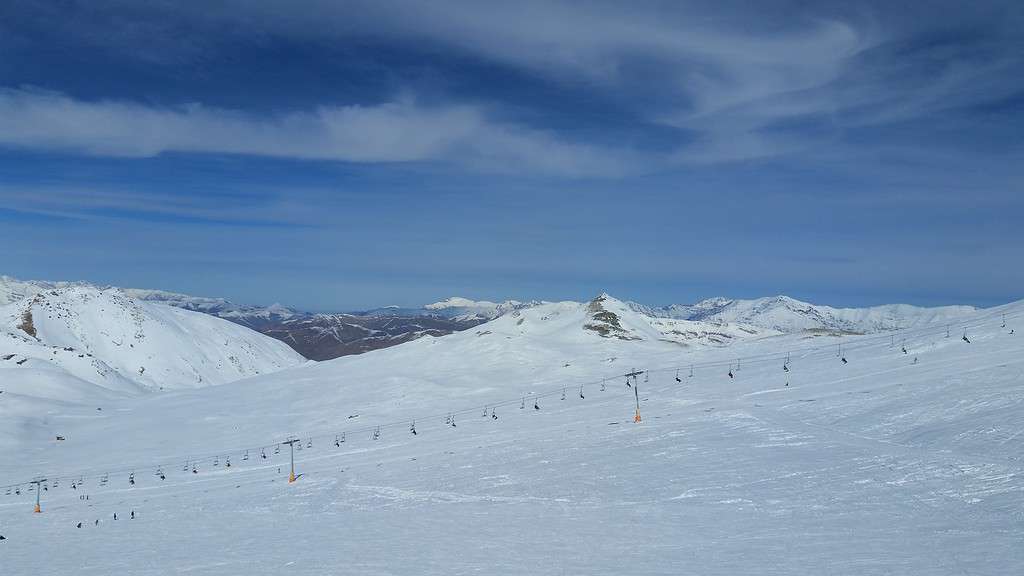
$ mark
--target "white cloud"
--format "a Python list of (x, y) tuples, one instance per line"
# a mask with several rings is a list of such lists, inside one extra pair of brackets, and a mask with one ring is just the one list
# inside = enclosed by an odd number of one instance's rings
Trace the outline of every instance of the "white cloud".
[(323, 106), (307, 112), (293, 112), (267, 118), (194, 104), (180, 107), (156, 107), (125, 101), (86, 102), (52, 92), (0, 89), (0, 145), (34, 149), (54, 149), (101, 156), (146, 157), (168, 152), (241, 154), (301, 159), (359, 162), (418, 162), (441, 161), (506, 172), (525, 171), (567, 176), (618, 175), (637, 168), (639, 162), (629, 153), (559, 140), (548, 132), (490, 121), (479, 107), (464, 105), (425, 107), (408, 98), (371, 106)]

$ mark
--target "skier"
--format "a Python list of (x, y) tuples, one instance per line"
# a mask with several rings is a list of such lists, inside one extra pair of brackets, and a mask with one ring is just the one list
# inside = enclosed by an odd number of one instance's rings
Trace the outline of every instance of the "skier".
[(135, 513), (133, 509), (131, 512), (130, 519), (134, 519), (135, 517)]
[(114, 513), (113, 514), (113, 520), (117, 521), (117, 516), (116, 512)]
[(968, 338), (966, 334), (964, 334), (962, 338), (963, 341), (967, 343), (971, 343), (971, 342)]
[(80, 522), (78, 522), (76, 526), (76, 528), (80, 529), (82, 527), (82, 523)]

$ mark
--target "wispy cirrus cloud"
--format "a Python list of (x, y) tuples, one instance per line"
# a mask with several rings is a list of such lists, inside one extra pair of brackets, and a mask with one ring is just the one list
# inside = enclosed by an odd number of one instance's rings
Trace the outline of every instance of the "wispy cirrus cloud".
[[(8, 91), (0, 97), (5, 113), (34, 112), (35, 129), (18, 122), (4, 140), (9, 145), (64, 148), (93, 154), (144, 155), (167, 151), (218, 152), (363, 162), (441, 161), (520, 173), (614, 176), (691, 164), (710, 164), (848, 150), (862, 142), (865, 128), (883, 128), (911, 121), (946, 120), (945, 111), (983, 105), (1020, 92), (1018, 78), (1024, 71), (1023, 12), (1012, 2), (938, 3), (928, 11), (876, 1), (803, 3), (782, 1), (754, 6), (744, 2), (641, 3), (533, 1), (502, 3), (455, 0), (376, 2), (225, 0), (138, 5), (100, 0), (81, 6), (46, 3), (25, 4), (10, 21), (32, 22), (65, 38), (123, 56), (176, 68), (279, 39), (321, 46), (326, 55), (337, 46), (385, 47), (386, 51), (477, 60), (577, 88), (572, 97), (587, 98), (586, 90), (621, 107), (616, 117), (637, 119), (624, 135), (587, 139), (561, 128), (581, 119), (563, 118), (546, 125), (542, 109), (531, 119), (510, 119), (501, 106), (516, 108), (522, 87), (511, 83), (502, 104), (446, 93), (428, 106), (392, 97), (364, 106), (334, 105), (327, 96), (320, 105), (262, 117), (233, 107), (143, 105), (128, 96), (85, 101), (63, 96)], [(653, 126), (676, 132), (655, 151), (611, 143)], [(921, 138), (916, 147), (931, 145), (933, 138)]]

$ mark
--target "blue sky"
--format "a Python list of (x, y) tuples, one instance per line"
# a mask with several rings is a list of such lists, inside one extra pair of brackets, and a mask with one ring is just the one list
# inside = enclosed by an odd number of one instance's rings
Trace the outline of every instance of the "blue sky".
[(894, 7), (888, 2), (421, 2), (249, 1), (165, 2), (12, 2), (0, 6), (0, 273), (26, 278), (85, 280), (327, 310), (421, 304), (455, 294), (480, 299), (586, 299), (601, 291), (651, 304), (681, 303), (712, 296), (750, 297), (783, 293), (815, 302), (855, 306), (890, 302), (994, 304), (1024, 298), (1024, 10), (1019, 2), (942, 2)]

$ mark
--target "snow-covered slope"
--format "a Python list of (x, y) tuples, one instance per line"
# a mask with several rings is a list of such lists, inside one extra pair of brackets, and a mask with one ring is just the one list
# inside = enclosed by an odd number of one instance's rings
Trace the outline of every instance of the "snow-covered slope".
[[(646, 318), (608, 296), (593, 303), (554, 303), (509, 314), (470, 330), (207, 388), (110, 400), (92, 414), (12, 404), (0, 394), (0, 410), (35, 412), (34, 426), (13, 445), (0, 444), (0, 486), (13, 483), (21, 493), (0, 494), (3, 573), (148, 574), (600, 574), (1015, 574), (1023, 571), (1022, 516), (1024, 423), (1024, 339), (1010, 332), (1024, 320), (1024, 302), (963, 317), (947, 339), (944, 324), (923, 326), (890, 337), (807, 333), (733, 339), (730, 346), (678, 346)], [(31, 514), (34, 495), (23, 482), (37, 474), (49, 477), (41, 514)], [(301, 438), (295, 457), (300, 479), (288, 484), (288, 447), (275, 444), (291, 434)], [(649, 370), (626, 387), (621, 375), (635, 368)], [(632, 422), (637, 400), (644, 418)]]
[[(215, 385), (296, 365), (305, 360), (282, 343), (243, 327), (205, 314), (135, 300), (121, 290), (74, 286), (44, 290), (0, 308), (0, 373), (11, 391), (31, 395), (40, 395), (43, 389), (35, 382), (41, 373), (60, 381), (59, 374), (66, 374), (76, 389), (84, 382), (116, 392), (137, 392), (141, 390), (187, 388)], [(64, 392), (44, 395), (68, 399)]]
[(912, 327), (923, 324), (955, 321), (978, 311), (972, 306), (949, 306), (929, 308), (900, 304), (887, 305), (865, 308), (835, 308), (802, 302), (785, 296), (778, 296), (749, 300), (735, 300), (723, 298), (707, 299), (692, 305), (673, 305), (657, 308), (630, 302), (631, 309), (656, 317), (742, 324), (789, 333), (811, 330), (832, 330), (856, 333), (873, 333)]

